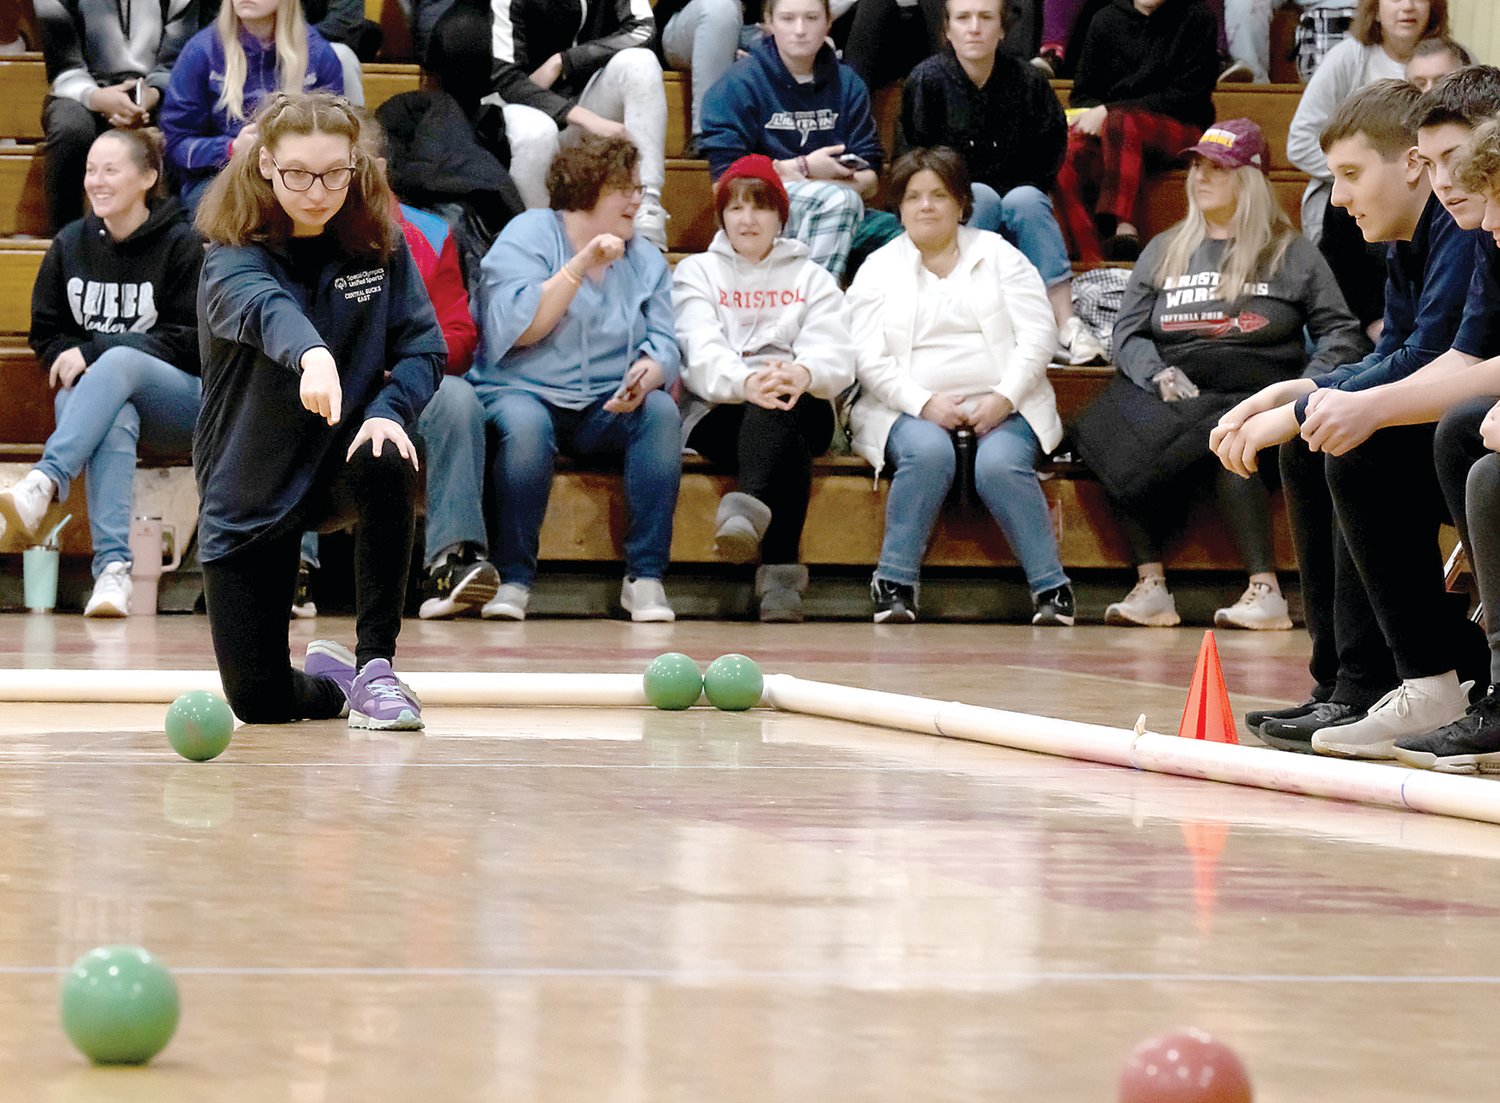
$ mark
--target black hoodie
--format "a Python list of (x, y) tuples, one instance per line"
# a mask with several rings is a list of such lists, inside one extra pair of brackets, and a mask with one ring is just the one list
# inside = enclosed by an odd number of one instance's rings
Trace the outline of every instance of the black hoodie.
[(45, 370), (65, 350), (78, 347), (88, 365), (114, 345), (134, 347), (195, 376), (200, 371), (195, 292), (203, 259), (203, 246), (187, 215), (174, 198), (153, 206), (145, 222), (121, 242), (113, 240), (101, 219), (91, 214), (64, 227), (55, 237), (44, 258), (33, 288), (29, 342)]
[(1101, 105), (1140, 108), (1203, 128), (1210, 126), (1215, 118), (1212, 96), (1219, 69), (1216, 20), (1201, 0), (1168, 0), (1150, 16), (1139, 13), (1130, 0), (1116, 0), (1095, 16), (1087, 32), (1070, 99), (1070, 107), (1085, 108)]

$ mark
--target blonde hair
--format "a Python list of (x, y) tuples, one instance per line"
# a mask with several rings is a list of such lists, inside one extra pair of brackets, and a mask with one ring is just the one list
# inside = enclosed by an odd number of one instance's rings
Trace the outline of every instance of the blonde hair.
[[(308, 65), (308, 31), (300, 0), (281, 0), (276, 11), (274, 37), (281, 91), (289, 93), (301, 93)], [(226, 109), (231, 120), (242, 122), (246, 119), (244, 103), (244, 88), (248, 66), (246, 54), (239, 40), (240, 21), (236, 15), (231, 0), (222, 0), (215, 26), (225, 57), (225, 68), (223, 88), (215, 107)]]
[[(1235, 210), (1228, 247), (1221, 260), (1217, 298), (1228, 304), (1243, 298), (1249, 285), (1271, 279), (1279, 269), (1297, 233), (1285, 211), (1281, 208), (1264, 173), (1255, 166), (1242, 166), (1233, 171)], [(1186, 275), (1194, 253), (1208, 237), (1208, 223), (1194, 196), (1190, 172), (1187, 190), (1188, 213), (1183, 220), (1165, 232), (1170, 237), (1161, 262), (1153, 278), (1159, 288), (1169, 278)]]
[(262, 149), (273, 150), (284, 136), (318, 133), (346, 138), (350, 145), (353, 173), (344, 203), (325, 228), (346, 255), (387, 260), (401, 235), (391, 216), (392, 196), (384, 176), (369, 151), (360, 117), (345, 98), (328, 93), (289, 94), (280, 91), (270, 96), (255, 117), (257, 133), (253, 143), (236, 153), (210, 186), (198, 208), (194, 224), (210, 243), (237, 246), (250, 244), (283, 245), (292, 234), (292, 223), (259, 166)]

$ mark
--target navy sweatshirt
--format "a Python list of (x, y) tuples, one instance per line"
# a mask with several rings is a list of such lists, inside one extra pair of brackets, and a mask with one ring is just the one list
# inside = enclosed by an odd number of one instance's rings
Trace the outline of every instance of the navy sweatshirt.
[[(399, 240), (388, 260), (350, 258), (339, 252), (329, 234), (272, 248), (258, 245), (210, 247), (198, 290), (204, 393), (194, 441), (194, 463), (201, 500), (200, 558), (209, 563), (265, 537), (301, 529), (309, 499), (329, 484), (363, 421), (376, 417), (392, 419), (410, 430), (440, 382), (447, 349), (432, 306), (404, 240)], [(343, 388), (341, 421), (335, 427), (303, 408), (299, 397), (301, 356), (317, 346), (327, 347), (337, 364)]]
[(100, 219), (91, 214), (64, 227), (51, 242), (33, 286), (29, 341), (45, 371), (65, 350), (78, 347), (88, 365), (113, 346), (128, 346), (149, 354), (194, 376), (200, 373), (195, 295), (203, 254), (201, 241), (180, 204), (173, 198), (155, 205), (144, 223), (122, 241), (114, 241)]
[(758, 153), (783, 161), (838, 143), (865, 159), (878, 172), (885, 159), (871, 112), (869, 93), (862, 80), (825, 45), (816, 56), (812, 82), (800, 83), (788, 72), (772, 37), (768, 35), (706, 92), (702, 107), (703, 129), (700, 145), (715, 179), (742, 155)]

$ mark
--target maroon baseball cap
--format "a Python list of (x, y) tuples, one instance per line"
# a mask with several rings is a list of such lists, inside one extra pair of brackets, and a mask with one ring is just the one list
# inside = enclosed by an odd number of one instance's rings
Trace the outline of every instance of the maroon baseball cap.
[(1217, 123), (1204, 132), (1196, 144), (1182, 151), (1183, 155), (1200, 155), (1223, 167), (1232, 168), (1255, 166), (1264, 172), (1268, 170), (1265, 139), (1261, 128), (1249, 118), (1238, 118)]

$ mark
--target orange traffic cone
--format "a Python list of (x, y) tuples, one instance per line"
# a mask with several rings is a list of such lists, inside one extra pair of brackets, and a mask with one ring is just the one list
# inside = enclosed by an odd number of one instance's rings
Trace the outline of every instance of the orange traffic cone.
[(1213, 632), (1206, 631), (1201, 645), (1178, 735), (1182, 737), (1234, 744), (1238, 744), (1235, 718), (1232, 711)]

